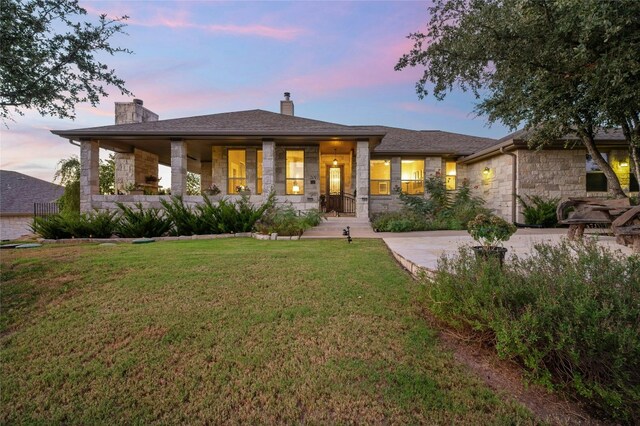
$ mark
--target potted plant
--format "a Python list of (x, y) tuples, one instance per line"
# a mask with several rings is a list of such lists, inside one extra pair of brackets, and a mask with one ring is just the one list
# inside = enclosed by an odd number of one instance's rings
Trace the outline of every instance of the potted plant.
[(211, 184), (209, 187), (204, 190), (204, 191), (206, 195), (215, 196), (221, 193), (221, 191), (216, 184)]
[(501, 265), (504, 260), (507, 249), (501, 246), (501, 243), (508, 240), (516, 231), (516, 227), (512, 224), (497, 216), (493, 215), (478, 214), (475, 218), (468, 222), (467, 229), (472, 238), (481, 245), (472, 247), (475, 253), (477, 258), (485, 259), (492, 258), (499, 258)]
[(250, 196), (251, 194), (250, 188), (247, 186), (239, 185), (235, 188), (237, 193), (244, 196)]
[(161, 178), (156, 177), (158, 176), (151, 175), (149, 175), (145, 177), (145, 182), (148, 184), (157, 184)]

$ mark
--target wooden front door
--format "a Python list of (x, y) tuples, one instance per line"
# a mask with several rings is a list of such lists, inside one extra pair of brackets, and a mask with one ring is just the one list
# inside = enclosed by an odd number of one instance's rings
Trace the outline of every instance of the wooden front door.
[(327, 166), (326, 180), (327, 186), (326, 185), (327, 203), (327, 212), (334, 211), (339, 213), (343, 212), (344, 208), (343, 204), (344, 184), (344, 165), (335, 166)]

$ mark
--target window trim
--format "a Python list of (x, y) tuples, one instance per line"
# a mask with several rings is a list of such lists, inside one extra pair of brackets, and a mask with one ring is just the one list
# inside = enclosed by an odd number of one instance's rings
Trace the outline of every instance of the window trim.
[[(376, 197), (380, 196), (381, 197), (387, 196), (387, 197), (391, 195), (391, 189), (392, 163), (391, 158), (373, 158), (369, 160), (369, 195)], [(389, 162), (389, 179), (373, 179), (371, 172), (372, 168), (371, 165), (373, 161), (378, 161), (382, 162), (387, 161)], [(383, 194), (381, 193), (373, 193), (372, 188), (375, 183), (379, 185), (384, 183), (388, 184), (387, 185), (387, 192)]]
[[(604, 171), (600, 170), (594, 171), (590, 171), (586, 170), (587, 157), (590, 156), (587, 152), (585, 155), (585, 192), (590, 193), (607, 192), (609, 189), (609, 183)], [(588, 183), (588, 179), (587, 179), (589, 175), (597, 175), (604, 176), (605, 182), (605, 189), (589, 189)], [(607, 151), (601, 153), (605, 158), (606, 162), (609, 163), (609, 157), (610, 153)]]
[[(400, 157), (400, 186), (401, 190), (405, 190), (403, 188), (404, 183), (419, 182), (422, 184), (422, 192), (417, 192), (411, 193), (407, 192), (407, 195), (425, 195), (425, 183), (424, 185), (425, 177), (425, 173), (424, 169), (425, 169), (426, 162), (425, 158), (405, 157)], [(402, 165), (403, 161), (422, 161), (422, 168), (420, 176), (418, 179), (402, 179)]]
[[(289, 195), (300, 196), (305, 194), (305, 190), (306, 184), (305, 185), (306, 167), (306, 153), (304, 148), (297, 149), (285, 149), (285, 195)], [(302, 178), (289, 178), (288, 176), (289, 170), (287, 161), (287, 154), (294, 151), (302, 153), (302, 162), (303, 166), (302, 171)], [(288, 192), (288, 184), (289, 180), (298, 181), (296, 180), (301, 180), (303, 184), (302, 187), (302, 191), (298, 193)]]
[(263, 171), (263, 164), (264, 158), (263, 156), (262, 161), (258, 161), (259, 156), (258, 153), (263, 153), (263, 150), (259, 148), (260, 149), (256, 149), (256, 175), (255, 173), (256, 179), (255, 185), (256, 189), (256, 195), (261, 195), (263, 192), (262, 184), (263, 182), (263, 177), (260, 177), (258, 171), (259, 170)]

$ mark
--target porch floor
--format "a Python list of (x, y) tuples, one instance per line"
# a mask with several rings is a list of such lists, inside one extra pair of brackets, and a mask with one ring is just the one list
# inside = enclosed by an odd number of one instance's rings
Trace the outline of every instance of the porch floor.
[(364, 219), (353, 217), (328, 217), (327, 220), (323, 220), (320, 225), (307, 231), (302, 235), (302, 239), (323, 238), (345, 238), (342, 234), (343, 229), (345, 229), (349, 225), (352, 238), (382, 238), (382, 234), (376, 233), (373, 230), (368, 219)]

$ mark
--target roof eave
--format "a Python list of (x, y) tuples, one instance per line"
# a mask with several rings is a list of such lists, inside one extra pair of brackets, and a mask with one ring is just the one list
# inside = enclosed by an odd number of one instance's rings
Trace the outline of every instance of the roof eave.
[(69, 138), (73, 139), (91, 137), (119, 137), (117, 138), (130, 137), (158, 136), (175, 138), (186, 137), (222, 137), (226, 136), (271, 137), (284, 137), (299, 136), (304, 137), (308, 136), (315, 137), (349, 137), (353, 138), (364, 137), (384, 137), (386, 133), (377, 132), (329, 131), (213, 131), (184, 131), (174, 132), (169, 131), (119, 132), (84, 131), (80, 130), (52, 130), (51, 133), (64, 138)]

